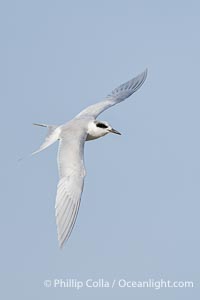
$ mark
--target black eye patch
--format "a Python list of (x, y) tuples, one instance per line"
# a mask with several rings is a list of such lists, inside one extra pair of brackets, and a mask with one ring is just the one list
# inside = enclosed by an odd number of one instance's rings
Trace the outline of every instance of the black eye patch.
[(102, 123), (98, 123), (97, 122), (96, 127), (103, 128), (107, 128), (109, 127)]

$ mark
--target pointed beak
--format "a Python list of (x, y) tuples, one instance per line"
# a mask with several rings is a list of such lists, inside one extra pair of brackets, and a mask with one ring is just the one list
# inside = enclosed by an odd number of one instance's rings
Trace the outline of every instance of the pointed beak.
[(120, 135), (122, 134), (113, 128), (110, 130), (108, 130), (112, 133), (114, 133)]

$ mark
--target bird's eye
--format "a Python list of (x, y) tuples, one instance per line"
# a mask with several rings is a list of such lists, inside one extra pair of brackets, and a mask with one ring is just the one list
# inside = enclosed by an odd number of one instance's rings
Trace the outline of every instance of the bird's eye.
[(104, 128), (108, 128), (109, 127), (102, 123), (98, 123), (97, 122), (96, 127), (102, 128), (106, 129)]

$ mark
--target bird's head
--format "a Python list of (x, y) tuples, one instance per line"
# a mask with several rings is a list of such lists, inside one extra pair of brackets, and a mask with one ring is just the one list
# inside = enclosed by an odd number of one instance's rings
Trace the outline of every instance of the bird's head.
[(96, 120), (91, 122), (88, 124), (88, 133), (87, 140), (97, 139), (98, 138), (103, 136), (109, 133), (114, 133), (120, 135), (121, 135), (121, 133), (114, 129), (109, 123), (105, 121), (100, 121)]

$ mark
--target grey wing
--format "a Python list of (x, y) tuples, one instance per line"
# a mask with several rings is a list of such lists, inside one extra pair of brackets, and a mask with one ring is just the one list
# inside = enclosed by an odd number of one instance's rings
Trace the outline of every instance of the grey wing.
[(110, 107), (123, 101), (130, 96), (140, 88), (144, 82), (147, 76), (147, 68), (145, 71), (138, 75), (138, 76), (127, 82), (114, 89), (103, 101), (99, 102), (88, 107), (79, 113), (76, 117), (76, 118), (83, 117), (90, 117), (95, 118), (102, 112)]
[(80, 137), (76, 137), (76, 140), (72, 140), (69, 138), (64, 138), (60, 140), (58, 155), (58, 162), (60, 178), (57, 188), (56, 205), (55, 203), (56, 217), (58, 239), (60, 247), (62, 247), (64, 243), (69, 237), (71, 233), (75, 223), (79, 208), (81, 199), (81, 195), (83, 190), (85, 171), (83, 160), (84, 143), (86, 137), (84, 132)]

